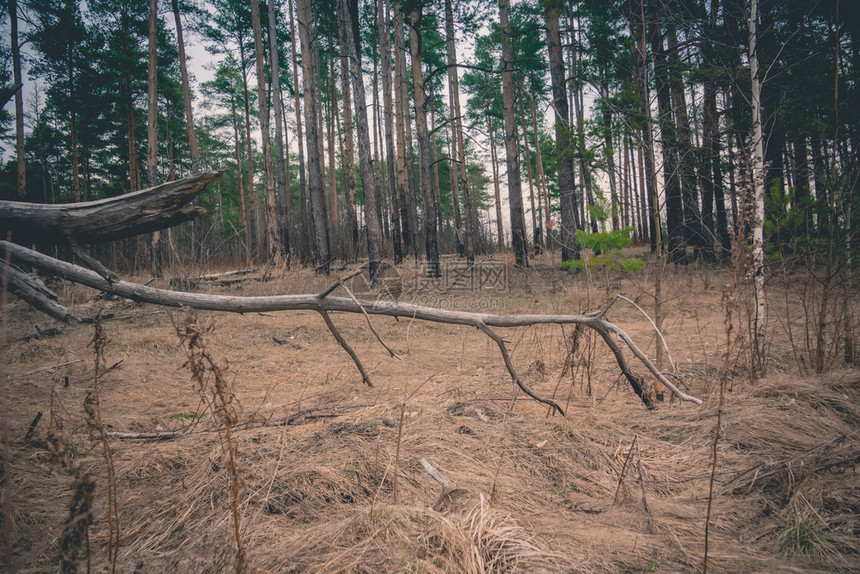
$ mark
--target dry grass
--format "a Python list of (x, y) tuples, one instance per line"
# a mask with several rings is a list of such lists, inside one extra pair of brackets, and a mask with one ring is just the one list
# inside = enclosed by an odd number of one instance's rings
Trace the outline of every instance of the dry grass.
[[(249, 572), (688, 572), (701, 570), (707, 490), (723, 332), (719, 271), (689, 268), (667, 275), (667, 339), (688, 391), (707, 400), (702, 408), (669, 402), (649, 413), (621, 381), (610, 356), (598, 343), (588, 363), (566, 357), (569, 331), (545, 327), (505, 331), (516, 366), (537, 391), (569, 402), (568, 417), (547, 417), (546, 408), (522, 397), (509, 415), (511, 384), (496, 347), (479, 332), (459, 327), (375, 318), (376, 329), (405, 361), (390, 359), (358, 316), (333, 315), (333, 320), (373, 374), (376, 388), (368, 389), (315, 313), (218, 316), (206, 349), (223, 366), (238, 401), (233, 439), (242, 484), (238, 507)], [(750, 384), (740, 363), (726, 399), (711, 534), (711, 572), (850, 572), (860, 568), (858, 533), (860, 378), (854, 370), (807, 378), (789, 374), (790, 359), (769, 378)], [(182, 438), (159, 442), (111, 440), (122, 529), (118, 571), (219, 572), (236, 562), (229, 469), (216, 419), (201, 403), (168, 316), (128, 302), (96, 300), (92, 290), (64, 286), (62, 295), (80, 314), (111, 313), (123, 319), (104, 322), (111, 343), (104, 350), (106, 366), (121, 363), (101, 376), (102, 417), (110, 432), (148, 432), (193, 428)], [(90, 440), (82, 405), (92, 373), (91, 326), (67, 327), (60, 335), (22, 342), (25, 336), (54, 325), (15, 302), (8, 349), (14, 462), (13, 496), (17, 564), (35, 572), (55, 571), (73, 483), (69, 476), (51, 464), (41, 424), (30, 441), (22, 439), (36, 411), (49, 412), (53, 392), (54, 417), (69, 456), (96, 480), (94, 520), (89, 533), (95, 571), (108, 565), (107, 473), (99, 445)], [(498, 295), (506, 312), (566, 312), (599, 307), (607, 288), (538, 267), (511, 275), (511, 290)], [(260, 294), (320, 291), (330, 282), (304, 270), (270, 280), (204, 286), (213, 292)], [(631, 307), (618, 306), (611, 314), (650, 354), (655, 348), (647, 322)], [(633, 278), (612, 277), (610, 286), (649, 308), (647, 275)], [(424, 457), (457, 486), (445, 494), (417, 461)], [(406, 400), (399, 469), (394, 469), (401, 404)], [(85, 361), (26, 376), (27, 371), (79, 359)], [(629, 467), (619, 488), (619, 477), (627, 457), (643, 473)], [(398, 503), (394, 505), (393, 476), (398, 474)]]

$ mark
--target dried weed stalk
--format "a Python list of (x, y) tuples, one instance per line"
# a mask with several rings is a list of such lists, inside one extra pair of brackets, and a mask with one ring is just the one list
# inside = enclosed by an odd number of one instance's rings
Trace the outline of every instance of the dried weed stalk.
[(721, 434), (722, 416), (729, 369), (729, 363), (733, 348), (733, 336), (734, 328), (733, 317), (738, 308), (737, 293), (742, 270), (745, 266), (744, 257), (746, 251), (743, 246), (744, 232), (744, 225), (738, 225), (734, 244), (732, 281), (723, 292), (723, 302), (725, 313), (726, 346), (723, 365), (720, 375), (720, 387), (718, 400), (717, 417), (712, 450), (711, 471), (709, 479), (709, 488), (704, 539), (703, 574), (707, 574), (708, 561), (709, 537), (714, 486), (717, 464), (717, 449)]
[(237, 549), (235, 568), (237, 574), (245, 571), (245, 553), (240, 532), (239, 499), (243, 484), (236, 458), (236, 451), (232, 436), (232, 429), (239, 421), (236, 397), (225, 377), (225, 370), (215, 362), (206, 345), (205, 336), (214, 331), (214, 323), (210, 321), (204, 323), (199, 320), (195, 311), (191, 310), (187, 314), (183, 325), (173, 323), (188, 360), (183, 366), (189, 368), (201, 398), (209, 402), (214, 418), (223, 425), (224, 432), (222, 446), (227, 451), (231, 488), (231, 505), (233, 517), (234, 533)]
[[(93, 387), (87, 392), (84, 402), (84, 409), (87, 416), (87, 426), (91, 436), (94, 440), (98, 440), (101, 444), (108, 474), (108, 520), (109, 530), (108, 559), (111, 565), (111, 573), (115, 572), (120, 541), (120, 531), (117, 502), (117, 487), (111, 448), (102, 418), (99, 389), (100, 376), (106, 371), (104, 352), (108, 340), (105, 334), (100, 312), (94, 319), (94, 334), (90, 343), (94, 350), (94, 364)], [(78, 486), (72, 506), (74, 508), (79, 495), (80, 486)]]
[(46, 438), (47, 447), (51, 457), (51, 462), (66, 470), (73, 480), (73, 494), (69, 506), (69, 514), (60, 539), (60, 560), (59, 571), (64, 574), (77, 574), (83, 551), (86, 546), (87, 573), (91, 570), (91, 557), (89, 541), (89, 528), (93, 520), (92, 511), (95, 485), (95, 481), (89, 473), (73, 461), (69, 453), (69, 444), (51, 427)]

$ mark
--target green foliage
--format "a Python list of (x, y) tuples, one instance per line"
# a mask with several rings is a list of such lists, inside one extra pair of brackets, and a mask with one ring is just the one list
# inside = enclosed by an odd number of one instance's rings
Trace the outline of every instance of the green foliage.
[(785, 527), (779, 535), (780, 548), (785, 552), (813, 556), (822, 556), (830, 553), (833, 545), (828, 539), (827, 533), (820, 529), (811, 521), (805, 518), (794, 517)]
[[(592, 256), (585, 259), (563, 261), (560, 268), (574, 273), (584, 271), (587, 265), (589, 270), (601, 269), (633, 273), (641, 271), (645, 265), (643, 261), (638, 259), (628, 259), (624, 257), (623, 248), (630, 246), (633, 227), (626, 227), (615, 231), (592, 233), (582, 230), (576, 230), (575, 236), (582, 250), (590, 250)], [(598, 210), (599, 206), (591, 206)]]

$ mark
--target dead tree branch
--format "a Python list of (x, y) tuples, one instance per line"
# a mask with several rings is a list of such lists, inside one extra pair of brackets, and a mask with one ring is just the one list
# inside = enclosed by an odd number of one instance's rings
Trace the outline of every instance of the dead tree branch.
[(324, 310), (319, 311), (329, 330), (335, 338), (340, 346), (347, 352), (352, 359), (360, 373), (364, 382), (370, 387), (373, 387), (369, 374), (365, 370), (359, 358), (355, 352), (342, 336), (332, 321), (328, 312)]
[(70, 238), (81, 244), (85, 244), (117, 239), (168, 228), (189, 221), (205, 212), (205, 208), (190, 205), (191, 200), (201, 192), (206, 185), (220, 178), (223, 172), (205, 172), (180, 180), (170, 182), (117, 197), (94, 201), (69, 204), (38, 204), (8, 201), (0, 201), (0, 236), (6, 237), (6, 232), (11, 231), (14, 240), (24, 243), (32, 240), (43, 244), (47, 241), (65, 244)]
[[(681, 400), (702, 404), (701, 399), (683, 393), (655, 367), (622, 329), (599, 316), (591, 315), (532, 314), (502, 315), (456, 311), (415, 305), (410, 303), (381, 301), (358, 303), (353, 299), (338, 297), (321, 298), (315, 294), (246, 297), (179, 292), (159, 289), (122, 280), (112, 283), (92, 271), (50, 257), (6, 241), (0, 241), (0, 249), (8, 249), (15, 259), (70, 281), (119, 295), (136, 301), (174, 307), (187, 307), (204, 310), (242, 313), (304, 310), (333, 312), (362, 313), (395, 317), (411, 318), (440, 323), (473, 326), (485, 332), (493, 327), (520, 327), (551, 324), (579, 324), (595, 330), (614, 353), (617, 362), (633, 388), (640, 397), (647, 396), (630, 371), (622, 351), (612, 335), (623, 340), (635, 357), (662, 383)], [(540, 399), (521, 382), (517, 385), (530, 396), (548, 405), (554, 404), (546, 399)], [(513, 377), (519, 378), (507, 357), (506, 364)], [(504, 358), (507, 351), (503, 341), (499, 346)], [(499, 344), (500, 337), (494, 334), (491, 338)]]

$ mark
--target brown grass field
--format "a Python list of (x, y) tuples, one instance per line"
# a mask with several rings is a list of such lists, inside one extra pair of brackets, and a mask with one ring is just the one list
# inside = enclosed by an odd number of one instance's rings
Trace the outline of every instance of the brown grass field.
[[(232, 394), (227, 400), (240, 487), (236, 505), (247, 572), (583, 572), (701, 572), (714, 440), (726, 344), (725, 299), (731, 268), (691, 265), (664, 273), (665, 335), (685, 391), (705, 400), (702, 406), (667, 399), (655, 410), (647, 411), (623, 380), (611, 354), (593, 334), (552, 326), (503, 330), (515, 365), (528, 384), (566, 408), (566, 417), (548, 415), (548, 409), (520, 393), (511, 411), (512, 383), (494, 343), (474, 328), (373, 317), (374, 327), (403, 360), (390, 357), (359, 315), (333, 314), (333, 319), (373, 376), (374, 388), (368, 387), (314, 311), (235, 315), (199, 312), (196, 324), (213, 326), (201, 345), (220, 368)], [(860, 374), (839, 364), (834, 343), (832, 369), (811, 375), (806, 344), (809, 306), (798, 277), (771, 282), (767, 375), (751, 378), (742, 312), (734, 315), (709, 535), (708, 572), (860, 572), (860, 477)], [(87, 288), (54, 283), (61, 301), (80, 317), (106, 316), (98, 401), (113, 461), (119, 541), (117, 572), (217, 572), (234, 570), (237, 557), (230, 464), (222, 411), (213, 409), (209, 390), (199, 391), (176, 332), (188, 323), (187, 312), (102, 297)], [(12, 459), (3, 478), (12, 495), (14, 564), (22, 572), (57, 572), (64, 550), (81, 571), (109, 572), (108, 468), (97, 426), (88, 418), (95, 375), (94, 325), (61, 326), (11, 297), (5, 361)], [(528, 270), (508, 270), (505, 291), (449, 291), (424, 302), (496, 313), (571, 313), (600, 309), (613, 293), (622, 293), (652, 313), (653, 269), (633, 275), (595, 273), (591, 280), (557, 271), (547, 257)], [(319, 292), (333, 281), (299, 269), (262, 281), (257, 273), (226, 285), (198, 284), (196, 291), (248, 295)], [(654, 358), (655, 338), (647, 320), (632, 306), (619, 301), (607, 315)], [(189, 430), (166, 441), (120, 438), (120, 433), (151, 433)], [(426, 460), (455, 485), (444, 491), (418, 461)], [(216, 383), (210, 369), (200, 375), (208, 390)], [(37, 411), (44, 414), (29, 438), (25, 438)], [(69, 526), (71, 504), (83, 518)], [(69, 535), (89, 518), (88, 533)]]

